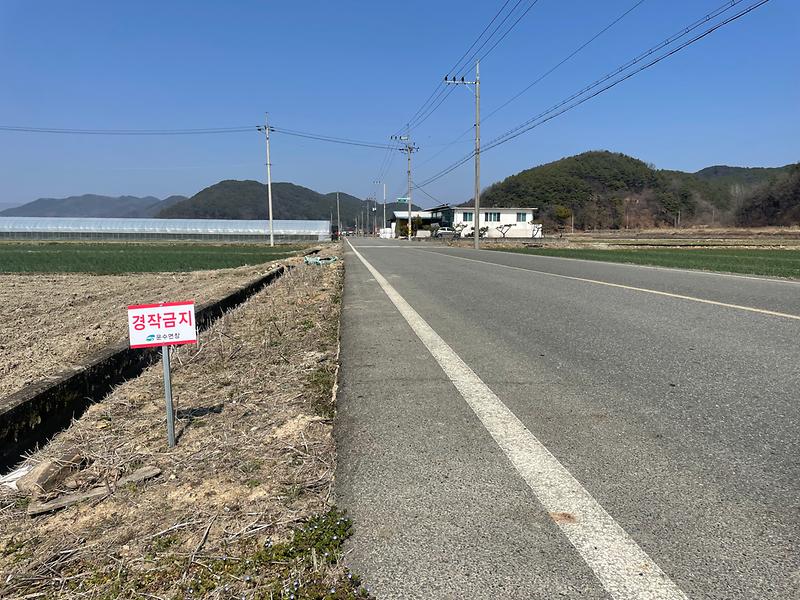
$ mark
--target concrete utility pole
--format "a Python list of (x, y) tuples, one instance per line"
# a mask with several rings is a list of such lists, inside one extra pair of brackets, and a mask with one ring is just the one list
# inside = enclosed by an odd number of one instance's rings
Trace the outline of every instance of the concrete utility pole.
[(474, 248), (479, 249), (480, 245), (479, 241), (480, 223), (480, 115), (480, 89), (479, 60), (476, 67), (475, 81), (465, 81), (464, 76), (458, 81), (454, 75), (450, 80), (446, 75), (444, 80), (446, 84), (465, 85), (473, 85), (475, 98), (475, 148), (474, 152), (475, 160), (474, 203)]
[(399, 136), (391, 136), (391, 139), (402, 141), (404, 144), (399, 150), (407, 154), (407, 192), (408, 214), (408, 233), (407, 238), (410, 242), (412, 235), (412, 162), (411, 157), (413, 152), (418, 151), (419, 148), (410, 141), (410, 134)]
[(374, 180), (372, 184), (382, 184), (383, 188), (383, 220), (380, 229), (386, 228), (386, 183), (378, 180)]
[(340, 206), (339, 193), (337, 190), (336, 195), (337, 217), (337, 225), (338, 237), (341, 237), (342, 233), (341, 227)]
[(257, 130), (265, 132), (266, 140), (266, 164), (267, 182), (268, 204), (270, 238), (270, 246), (274, 246), (273, 212), (272, 203), (271, 167), (270, 152), (270, 129), (268, 123), (268, 113), (265, 113), (265, 123), (264, 127), (258, 127)]

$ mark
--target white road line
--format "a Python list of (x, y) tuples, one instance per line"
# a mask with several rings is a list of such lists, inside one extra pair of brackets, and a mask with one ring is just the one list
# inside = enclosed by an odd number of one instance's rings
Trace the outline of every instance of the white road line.
[(686, 596), (587, 491), (506, 406), (478, 376), (424, 320), (377, 270), (351, 245), (351, 249), (369, 271), (469, 405), (558, 526), (592, 570), (608, 593), (617, 600), (687, 600)]
[(516, 270), (559, 278), (640, 292), (728, 308), (800, 321), (800, 315), (785, 313), (752, 307), (711, 300), (645, 288), (613, 283), (604, 281), (552, 273), (533, 269), (468, 258), (430, 250), (418, 249), (420, 251), (465, 261), (480, 263), (503, 268)]
[(706, 275), (718, 277), (744, 279), (781, 284), (800, 285), (800, 280), (794, 279), (779, 279), (772, 277), (710, 271), (699, 269), (688, 269), (676, 267), (667, 267), (626, 262), (620, 262), (600, 260), (593, 260), (575, 257), (564, 257), (533, 253), (529, 254), (502, 250), (492, 250), (495, 252), (502, 252), (506, 254), (534, 256), (554, 260), (569, 261), (585, 263), (595, 263), (599, 262), (617, 266), (639, 268), (672, 272), (679, 272), (702, 276)]

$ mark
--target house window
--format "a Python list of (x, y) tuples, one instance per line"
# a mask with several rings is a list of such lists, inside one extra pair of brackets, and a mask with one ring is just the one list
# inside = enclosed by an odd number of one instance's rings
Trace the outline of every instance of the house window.
[(516, 215), (516, 219), (517, 223), (523, 223), (527, 221), (528, 214), (524, 212), (517, 212)]
[(499, 222), (500, 220), (500, 212), (486, 212), (485, 215), (485, 221), (488, 222)]
[(472, 222), (473, 220), (473, 212), (464, 212), (463, 215), (463, 220), (466, 222)]

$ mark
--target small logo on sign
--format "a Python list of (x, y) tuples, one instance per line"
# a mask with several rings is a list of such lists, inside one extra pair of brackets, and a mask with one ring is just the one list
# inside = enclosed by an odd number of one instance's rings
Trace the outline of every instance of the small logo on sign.
[(155, 338), (155, 334), (150, 334), (146, 337), (146, 341), (148, 342), (152, 342)]

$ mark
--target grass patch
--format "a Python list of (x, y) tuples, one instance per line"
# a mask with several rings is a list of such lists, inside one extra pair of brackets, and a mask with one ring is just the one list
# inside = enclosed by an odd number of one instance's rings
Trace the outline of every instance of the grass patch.
[(259, 264), (286, 257), (296, 252), (301, 246), (291, 245), (271, 247), (266, 245), (244, 244), (164, 243), (151, 244), (141, 243), (78, 243), (74, 242), (18, 243), (0, 243), (0, 272), (11, 273), (78, 273), (111, 274), (152, 272), (209, 270)]
[[(293, 531), (290, 539), (282, 542), (244, 540), (227, 548), (222, 555), (194, 560), (176, 554), (150, 559), (146, 569), (125, 569), (114, 566), (105, 570), (94, 569), (92, 564), (79, 564), (71, 569), (77, 573), (69, 581), (68, 589), (75, 595), (102, 590), (100, 598), (141, 597), (162, 593), (166, 582), (173, 582), (171, 598), (186, 600), (211, 597), (274, 600), (353, 600), (372, 598), (359, 579), (341, 564), (343, 543), (351, 535), (352, 523), (343, 513), (334, 509), (314, 517)], [(167, 550), (175, 544), (171, 543), (158, 549), (159, 553)]]
[(313, 370), (308, 377), (307, 388), (311, 396), (313, 406), (317, 415), (327, 418), (333, 418), (335, 413), (334, 408), (331, 402), (331, 393), (335, 380), (335, 366), (327, 365), (323, 365)]
[(630, 249), (504, 248), (499, 250), (518, 253), (621, 263), (628, 263), (678, 268), (790, 278), (800, 278), (800, 251), (776, 249), (756, 249), (720, 248), (708, 249), (702, 248), (686, 249), (664, 248)]

